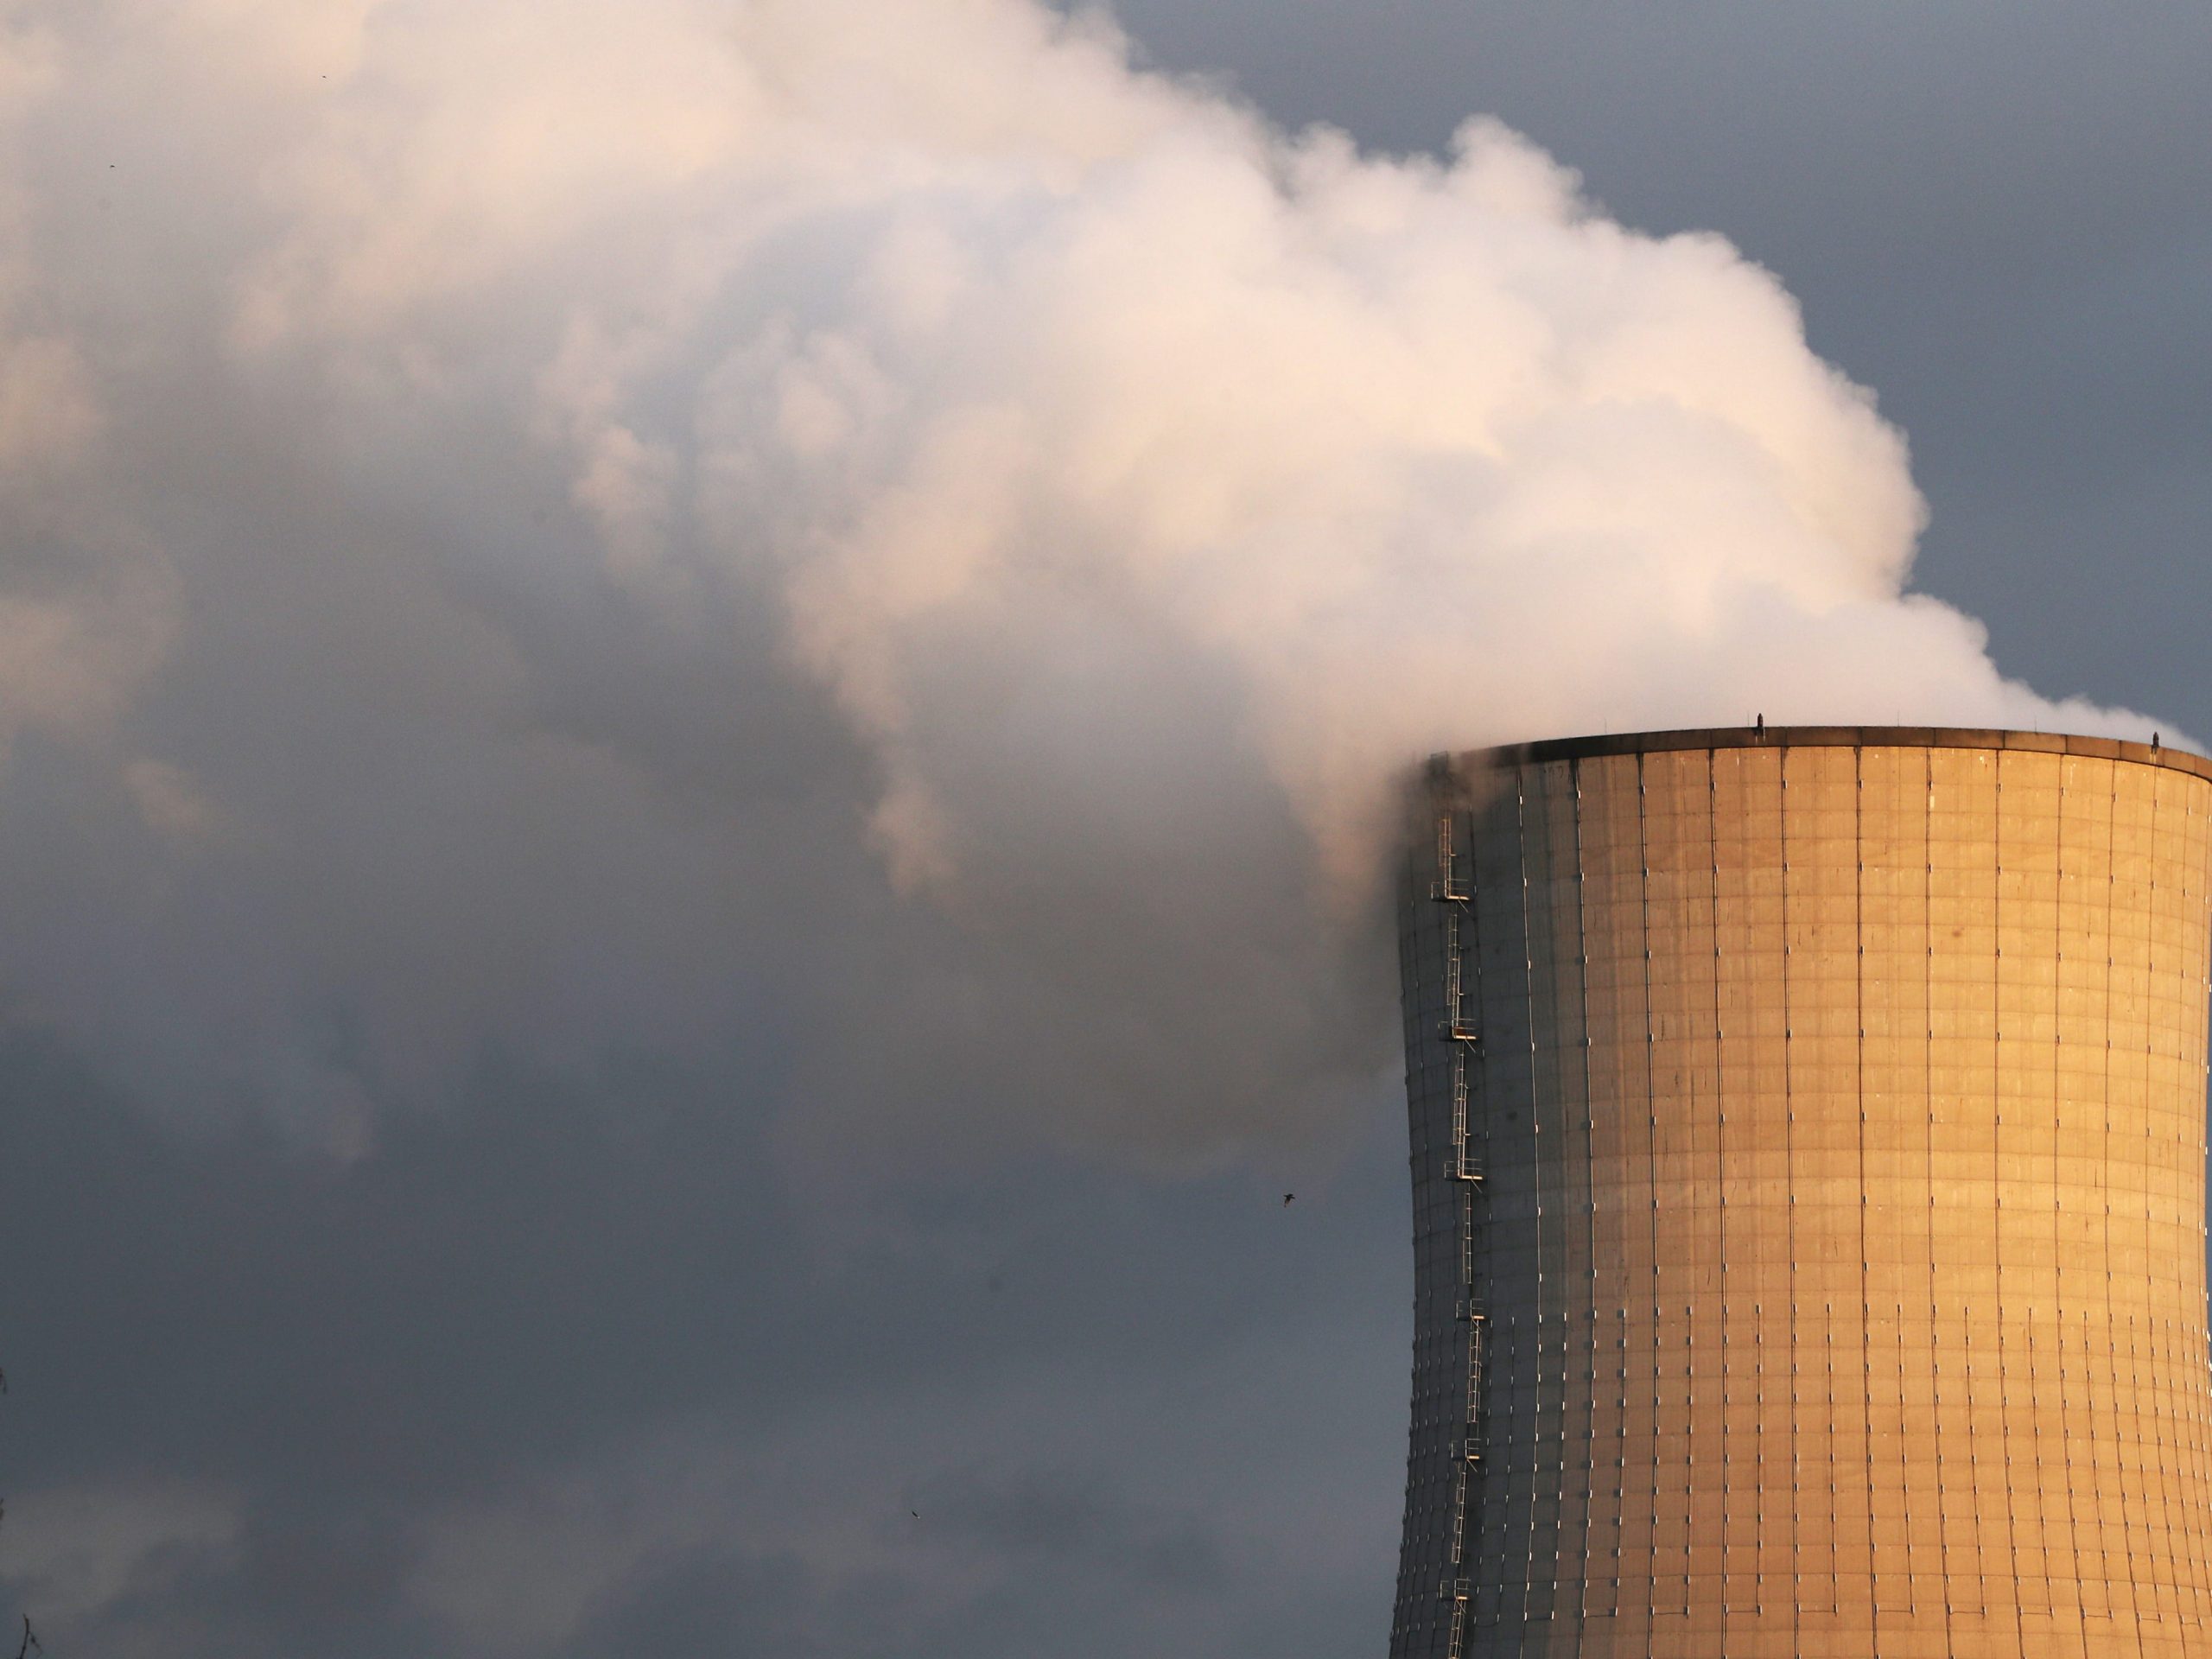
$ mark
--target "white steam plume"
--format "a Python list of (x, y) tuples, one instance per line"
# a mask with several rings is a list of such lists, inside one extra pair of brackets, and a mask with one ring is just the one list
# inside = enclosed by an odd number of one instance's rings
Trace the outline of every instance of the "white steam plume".
[[(235, 435), (219, 461), (164, 447), (187, 496), (235, 493), (243, 474), (300, 469), (367, 521), (409, 525), (410, 556), (377, 564), (367, 536), (283, 556), (361, 565), (487, 625), (521, 681), (556, 673), (518, 618), (590, 584), (577, 545), (665, 637), (773, 640), (872, 759), (871, 841), (912, 909), (845, 913), (811, 995), (867, 1003), (835, 1061), (800, 1061), (793, 1097), (879, 1115), (906, 1090), (923, 1116), (1187, 1157), (1326, 1124), (1387, 1060), (1369, 918), (1392, 779), (1424, 751), (1596, 728), (1770, 721), (1961, 722), (2139, 732), (2135, 717), (2043, 700), (1996, 672), (1975, 621), (1905, 587), (1922, 512), (1899, 435), (1808, 346), (1784, 289), (1714, 236), (1641, 236), (1593, 211), (1569, 173), (1496, 124), (1471, 122), (1446, 159), (1364, 156), (1332, 131), (1288, 136), (1211, 90), (1135, 70), (1112, 27), (1020, 0), (330, 0), (29, 6), (7, 73), (60, 88), (14, 175), (40, 269), (0, 289), (0, 492), (23, 373), (64, 377), (68, 398), (183, 400)], [(70, 297), (71, 267), (105, 245), (63, 204), (64, 154), (135, 99), (168, 119), (142, 234), (190, 248)], [(238, 823), (220, 782), (156, 753), (118, 758), (192, 804), (177, 821)], [(315, 574), (272, 625), (325, 626), (352, 590)], [(181, 556), (158, 532), (145, 557), (208, 581), (227, 555)], [(52, 314), (48, 334), (8, 334), (10, 290)], [(402, 1090), (372, 1038), (357, 1060), (370, 1096)], [(650, 747), (594, 739), (647, 774)], [(551, 518), (532, 493), (548, 466), (562, 480)], [(466, 725), (461, 703), (406, 717)]]

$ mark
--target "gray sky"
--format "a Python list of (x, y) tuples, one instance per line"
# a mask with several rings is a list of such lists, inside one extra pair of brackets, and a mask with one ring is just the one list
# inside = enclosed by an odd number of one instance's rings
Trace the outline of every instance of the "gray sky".
[[(992, 796), (988, 760), (949, 739), (932, 763), (973, 791), (1009, 880), (979, 908), (900, 895), (868, 829), (881, 758), (752, 607), (711, 588), (671, 604), (599, 579), (569, 482), (474, 384), (440, 374), (543, 321), (491, 305), (438, 314), (464, 350), (359, 355), (321, 380), (281, 355), (238, 365), (229, 246), (251, 242), (292, 176), (211, 71), (203, 106), (146, 118), (145, 73), (105, 78), (9, 143), (35, 211), (0, 220), (0, 345), (76, 327), (105, 409), (99, 470), (0, 488), (0, 599), (67, 594), (86, 629), (54, 649), (0, 609), (0, 679), (13, 746), (0, 794), (0, 1617), (30, 1611), (55, 1658), (603, 1655), (972, 1659), (1160, 1654), (1303, 1659), (1382, 1649), (1395, 1562), (1410, 1322), (1403, 1138), (1388, 1045), (1390, 957), (1367, 919), (1308, 952), (1300, 904), (1270, 889), (1300, 830), (1274, 780), (1194, 741), (1187, 786), (1099, 745), (1115, 794)], [(1470, 114), (1495, 113), (1559, 157), (1629, 226), (1718, 231), (1798, 296), (1813, 348), (1879, 397), (1931, 510), (1916, 585), (1983, 619), (2005, 673), (2212, 734), (2198, 634), (2212, 592), (2212, 171), (2202, 129), (2212, 23), (2202, 9), (1799, 3), (1568, 5), (1134, 0), (1120, 14), (1153, 63), (1215, 79), (1289, 126), (1325, 120), (1377, 149), (1437, 148)], [(124, 4), (0, 10), (73, 51), (131, 63), (143, 14)], [(209, 53), (323, 51), (317, 7), (196, 7), (238, 29)], [(1205, 661), (1166, 656), (1154, 722), (1226, 727)], [(1009, 681), (954, 712), (1000, 746), (1059, 729)], [(0, 397), (0, 463), (64, 423), (68, 383), (46, 380), (32, 426)], [(426, 448), (389, 387), (458, 385)]]

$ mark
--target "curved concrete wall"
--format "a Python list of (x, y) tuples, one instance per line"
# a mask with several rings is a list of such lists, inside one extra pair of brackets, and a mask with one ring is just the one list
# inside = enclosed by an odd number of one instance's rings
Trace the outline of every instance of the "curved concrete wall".
[(1621, 737), (1464, 756), (1433, 766), (1403, 906), (1403, 967), (1415, 1203), (1417, 1326), (1406, 1528), (1393, 1656), (2212, 1655), (2212, 1380), (2207, 1359), (2203, 1181), (2211, 782), (2194, 756), (2024, 734), (1798, 729)]

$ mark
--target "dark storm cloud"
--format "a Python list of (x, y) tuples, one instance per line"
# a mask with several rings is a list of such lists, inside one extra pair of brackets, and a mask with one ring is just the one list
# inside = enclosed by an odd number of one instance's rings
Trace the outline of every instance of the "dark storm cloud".
[[(1222, 1510), (1278, 1440), (1313, 1445), (1309, 1468), (1349, 1473), (1330, 1436), (1387, 1462), (1395, 1421), (1345, 1422), (1340, 1382), (1284, 1367), (1304, 1343), (1357, 1344), (1354, 1395), (1382, 1387), (1398, 1370), (1395, 1241), (1360, 1226), (1395, 1186), (1387, 1144), (1359, 1181), (1291, 1222), (1249, 1180), (1168, 1192), (1063, 1172), (1041, 1205), (1017, 1184), (879, 1198), (832, 1224), (846, 1242), (825, 1254), (791, 1215), (756, 1130), (709, 1079), (613, 1072), (578, 1092), (517, 1075), (479, 1077), (456, 1111), (397, 1126), (372, 1155), (340, 1166), (264, 1131), (167, 1130), (111, 1096), (53, 1043), (20, 1039), (0, 1060), (11, 1154), (0, 1176), (0, 1250), (46, 1271), (10, 1283), (6, 1311), (18, 1385), (9, 1403), (11, 1553), (21, 1592), (53, 1629), (102, 1650), (578, 1652), (620, 1626), (658, 1631), (773, 1586), (736, 1624), (704, 1624), (686, 1638), (708, 1644), (749, 1630), (832, 1653), (1028, 1652), (1068, 1605), (1136, 1595), (1166, 1619), (1334, 1567), (1346, 1526)], [(1269, 1255), (1274, 1281), (1243, 1283), (1197, 1263)], [(856, 1600), (910, 1618), (927, 1643), (841, 1611)], [(1387, 1482), (1356, 1528), (1388, 1529)], [(1103, 1621), (1097, 1652), (1128, 1637)]]
[[(1217, 1546), (1188, 1515), (1154, 1514), (1099, 1491), (1084, 1472), (1045, 1468), (1027, 1472), (1014, 1484), (990, 1484), (969, 1476), (939, 1478), (918, 1484), (910, 1493), (912, 1503), (925, 1506), (933, 1529), (992, 1555), (1013, 1560), (1031, 1573), (1069, 1560), (1088, 1558), (1103, 1562), (1136, 1594), (1217, 1588), (1227, 1573)], [(924, 1511), (910, 1509), (910, 1518), (919, 1522)]]
[[(341, 318), (327, 357), (242, 346), (238, 313), (300, 204), (281, 139), (359, 65), (352, 8), (237, 3), (188, 7), (213, 72), (176, 91), (141, 7), (55, 8), (51, 38), (6, 26), (7, 159), (37, 210), (0, 191), (1, 690), (13, 754), (0, 785), (0, 1353), (15, 1389), (0, 1406), (0, 1601), (34, 1611), (54, 1657), (657, 1654), (902, 1659), (1335, 1655), (1379, 1649), (1387, 1618), (1404, 1408), (1403, 1157), (1391, 1120), (1388, 962), (1371, 928), (1313, 952), (1309, 831), (1207, 658), (1134, 620), (1101, 656), (1052, 636), (1067, 677), (1041, 683), (956, 632), (915, 660), (960, 693), (921, 703), (930, 778), (993, 854), (981, 904), (939, 909), (893, 892), (867, 822), (886, 785), (883, 751), (800, 662), (769, 594), (699, 557), (711, 528), (655, 506), (665, 456), (613, 443), (580, 484), (570, 438), (518, 423), (561, 306), (516, 284), (440, 312), (397, 344)], [(2212, 731), (2194, 639), (2204, 585), (2207, 179), (2193, 133), (2208, 29), (2040, 9), (1994, 32), (1976, 10), (1800, 5), (1522, 10), (1139, 2), (1128, 20), (1164, 63), (1230, 77), (1281, 121), (1336, 120), (1367, 144), (1432, 147), (1489, 110), (1555, 149), (1630, 225), (1723, 231), (1807, 300), (1811, 336), (1913, 435), (1937, 588), (1993, 619), (2005, 667)], [(435, 263), (568, 202), (526, 172), (520, 190), (367, 251)], [(398, 176), (442, 212), (448, 181), (402, 145), (320, 181), (337, 207)], [(646, 441), (692, 418), (696, 364), (646, 374), (624, 413)], [(619, 214), (574, 268), (617, 297), (652, 289)], [(646, 60), (645, 102), (698, 90), (675, 59)], [(1092, 1160), (1097, 1147), (1205, 1175), (1161, 1182)], [(609, 568), (654, 544), (696, 580)], [(79, 99), (45, 97), (77, 61), (109, 65)], [(575, 151), (654, 167), (596, 128)], [(524, 365), (508, 381), (450, 373), (480, 360)], [(796, 365), (849, 392), (835, 353)], [(1005, 789), (1002, 742), (1037, 760)], [(803, 290), (815, 243), (783, 255)]]

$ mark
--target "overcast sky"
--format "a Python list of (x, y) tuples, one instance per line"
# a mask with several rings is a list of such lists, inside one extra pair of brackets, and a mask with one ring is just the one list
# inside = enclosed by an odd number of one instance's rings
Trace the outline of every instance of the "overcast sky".
[[(463, 0), (0, 1), (0, 1618), (30, 1612), (53, 1658), (655, 1655), (874, 1659), (1334, 1659), (1384, 1645), (1402, 1478), (1411, 1270), (1389, 948), (1356, 872), (1322, 898), (1359, 825), (1300, 798), (1351, 774), (1309, 731), (1359, 674), (1249, 655), (1241, 607), (1024, 609), (1072, 679), (1044, 678), (974, 620), (919, 642), (848, 566), (799, 561), (796, 625), (692, 547), (785, 513), (785, 548), (827, 536), (813, 472), (747, 496), (747, 366), (784, 337), (726, 313), (778, 283), (798, 317), (853, 264), (851, 319), (926, 305), (840, 252), (875, 205), (854, 188), (735, 289), (714, 287), (717, 243), (658, 228), (697, 219), (691, 158), (730, 144), (697, 54), (595, 40), (586, 0), (543, 7), (549, 38), (458, 37), (410, 79), (362, 41), (429, 40)], [(2044, 5), (1128, 0), (1137, 55), (1294, 130), (1326, 122), (1374, 153), (1444, 151), (1470, 116), (1500, 118), (1634, 232), (1713, 231), (1797, 298), (1807, 340), (1903, 431), (1928, 521), (1910, 585), (1986, 622), (1996, 668), (2039, 691), (2211, 735), (2212, 539), (2212, 13)], [(1890, 439), (1817, 376), (1789, 407), (1864, 486), (1832, 508), (1877, 640), (1925, 623), (1973, 694), (1903, 685), (1899, 715), (1983, 707), (1982, 659), (1948, 611), (1896, 601), (1884, 550), (1909, 543), (1910, 505)], [(1588, 301), (1634, 312), (1644, 283), (1720, 283), (1768, 385), (1803, 368), (1787, 313), (1740, 264), (1688, 245)], [(1625, 670), (1607, 691), (1467, 713), (1468, 741), (1568, 718), (1630, 727), (1677, 705)], [(1419, 448), (1361, 398), (1350, 359), (1322, 358), (1306, 386), (1380, 458)], [(711, 375), (652, 358), (654, 309), (570, 302), (662, 294), (726, 354)], [(787, 432), (819, 383), (876, 395), (825, 332), (779, 363)], [(1030, 415), (989, 357), (933, 359), (885, 401), (961, 382)], [(1751, 658), (1725, 691), (1812, 711), (1831, 688)], [(1013, 296), (1074, 293), (1069, 236), (1024, 243)], [(1130, 115), (1114, 70), (1095, 116), (1071, 75), (1065, 156)], [(1497, 149), (1470, 163), (1489, 200), (1546, 190)], [(1403, 527), (1351, 490), (1327, 523)], [(1573, 274), (1590, 243), (1573, 230), (1543, 252)], [(954, 529), (998, 520), (955, 492)]]

